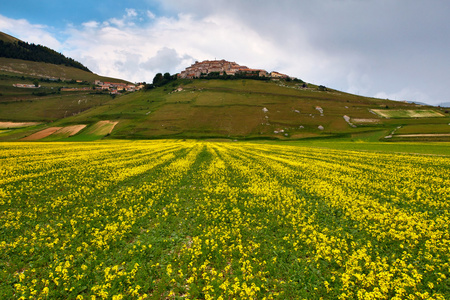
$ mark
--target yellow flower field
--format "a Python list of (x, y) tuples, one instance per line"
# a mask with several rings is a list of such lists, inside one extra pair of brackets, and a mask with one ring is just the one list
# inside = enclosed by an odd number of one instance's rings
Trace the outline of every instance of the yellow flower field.
[(181, 141), (117, 141), (88, 143), (0, 143), (0, 293), (2, 299), (450, 299), (450, 161), (448, 157), (323, 149), (318, 148), (240, 143), (216, 143)]

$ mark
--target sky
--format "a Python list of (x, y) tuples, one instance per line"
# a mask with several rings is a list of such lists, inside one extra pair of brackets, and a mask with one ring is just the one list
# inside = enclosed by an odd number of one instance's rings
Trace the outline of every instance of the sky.
[(450, 77), (450, 0), (252, 0), (120, 0), (72, 1), (50, 0), (0, 1), (0, 30), (26, 42), (44, 45), (80, 62), (99, 75), (124, 79), (134, 82), (151, 82), (156, 73), (178, 73), (197, 61), (223, 59), (253, 68), (282, 72), (308, 82), (355, 94), (386, 99), (415, 101), (435, 105), (450, 101), (446, 88)]

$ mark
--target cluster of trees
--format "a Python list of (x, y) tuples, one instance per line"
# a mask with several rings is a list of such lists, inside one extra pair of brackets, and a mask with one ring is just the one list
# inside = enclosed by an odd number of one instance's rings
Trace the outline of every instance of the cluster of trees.
[(144, 90), (145, 90), (154, 89), (152, 88), (163, 86), (167, 84), (176, 80), (177, 78), (177, 74), (171, 75), (169, 75), (171, 74), (167, 72), (163, 75), (162, 73), (157, 73), (153, 79), (152, 83), (151, 84), (143, 83), (144, 85)]
[(162, 73), (157, 73), (154, 78), (152, 83), (154, 87), (164, 86), (165, 85), (177, 79), (177, 74), (171, 75), (167, 72), (163, 75)]
[(15, 43), (11, 43), (5, 42), (0, 40), (0, 57), (12, 58), (38, 62), (42, 62), (60, 65), (64, 65), (77, 68), (88, 72), (92, 72), (89, 69), (80, 63), (57, 52), (47, 47), (41, 45), (29, 44), (25, 42), (19, 41)]
[(201, 74), (200, 78), (205, 79), (219, 79), (226, 80), (243, 79), (247, 79), (262, 80), (267, 81), (271, 79), (269, 77), (265, 77), (259, 76), (259, 72), (256, 71), (251, 73), (247, 72), (238, 72), (234, 75), (228, 75), (225, 73), (221, 74), (220, 72), (211, 72), (207, 74)]

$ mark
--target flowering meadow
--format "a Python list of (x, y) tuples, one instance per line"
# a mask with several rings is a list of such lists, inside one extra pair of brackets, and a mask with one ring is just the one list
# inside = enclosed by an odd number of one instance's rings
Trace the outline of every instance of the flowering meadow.
[(86, 143), (0, 143), (0, 299), (450, 299), (450, 158), (442, 156), (340, 150), (295, 146), (245, 143), (215, 143), (188, 141), (115, 141)]

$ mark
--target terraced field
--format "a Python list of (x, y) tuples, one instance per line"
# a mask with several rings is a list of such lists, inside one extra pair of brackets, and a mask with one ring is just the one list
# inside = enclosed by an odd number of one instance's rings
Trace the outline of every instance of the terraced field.
[(403, 154), (247, 143), (216, 143), (160, 140), (154, 141), (75, 143), (1, 143), (0, 151), (0, 294), (9, 299), (232, 299), (444, 299), (450, 297), (450, 185), (448, 156)]

